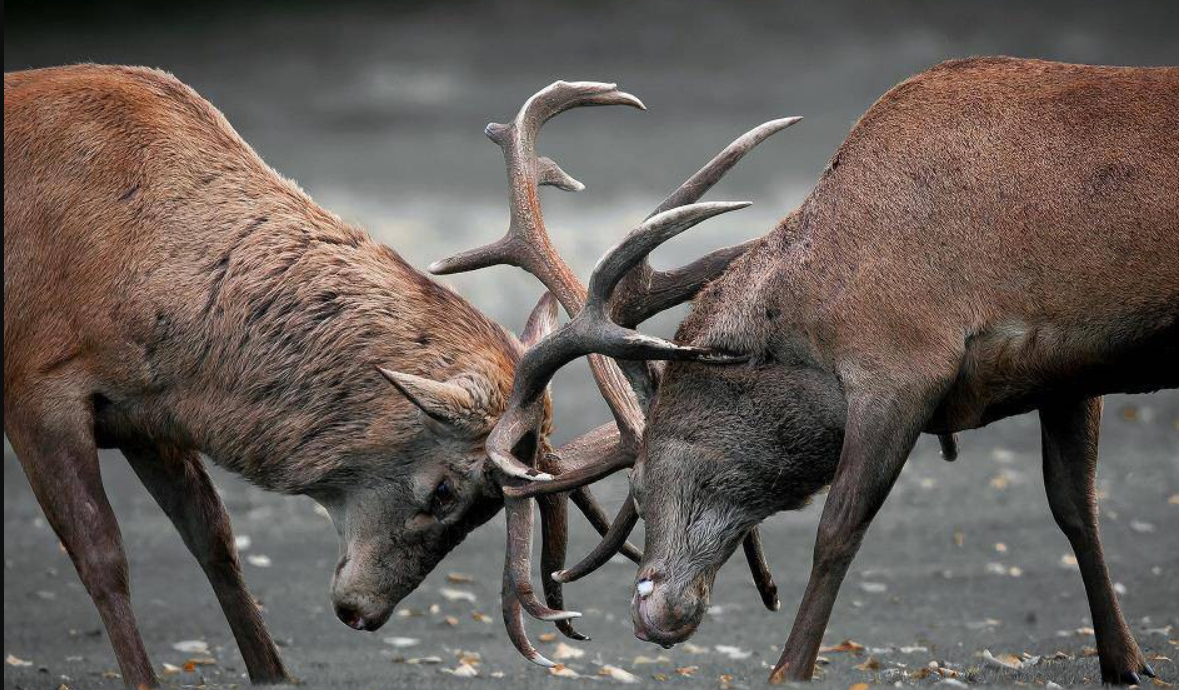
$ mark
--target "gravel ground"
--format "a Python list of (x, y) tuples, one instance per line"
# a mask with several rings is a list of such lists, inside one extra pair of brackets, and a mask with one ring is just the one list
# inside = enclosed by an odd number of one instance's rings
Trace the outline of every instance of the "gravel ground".
[[(1170, 3), (1120, 3), (1115, 14), (1100, 5), (990, 3), (971, 8), (938, 3), (900, 9), (882, 3), (700, 4), (689, 14), (674, 4), (550, 4), (525, 12), (513, 3), (411, 4), (389, 10), (363, 5), (278, 12), (278, 5), (231, 17), (226, 4), (209, 11), (146, 19), (133, 2), (77, 20), (29, 19), (10, 7), (4, 47), (6, 70), (84, 60), (146, 64), (168, 68), (210, 98), (274, 166), (299, 180), (322, 204), (367, 228), (419, 265), (498, 235), (505, 219), (502, 158), (480, 134), (488, 119), (506, 119), (531, 92), (556, 78), (616, 80), (643, 98), (651, 112), (604, 109), (566, 115), (548, 127), (542, 148), (591, 188), (582, 195), (545, 194), (546, 212), (558, 245), (584, 276), (597, 256), (689, 173), (737, 134), (764, 119), (802, 113), (808, 121), (762, 146), (709, 199), (751, 198), (754, 208), (704, 226), (660, 251), (664, 265), (764, 232), (802, 197), (855, 118), (893, 83), (942, 59), (990, 52), (1118, 64), (1173, 64), (1178, 10)], [(935, 439), (924, 439), (873, 527), (836, 604), (826, 642), (854, 640), (866, 650), (824, 653), (823, 682), (844, 688), (858, 682), (932, 684), (917, 671), (935, 660), (975, 684), (1099, 683), (1087, 604), (1068, 546), (1049, 515), (1039, 471), (1037, 423), (1027, 415), (961, 436), (962, 456), (955, 464), (939, 460)], [(498, 586), (504, 537), (502, 517), (476, 532), (400, 607), (404, 612), (375, 634), (354, 633), (335, 620), (326, 590), (336, 555), (334, 532), (309, 500), (269, 495), (219, 471), (217, 478), (240, 537), (248, 537), (246, 575), (289, 666), (309, 688), (575, 687), (584, 680), (552, 678), (518, 658), (498, 622)], [(634, 566), (618, 562), (568, 589), (568, 601), (587, 614), (578, 626), (594, 638), (565, 661), (577, 673), (595, 677), (603, 664), (625, 668), (647, 684), (689, 688), (761, 687), (784, 639), (809, 571), (820, 501), (802, 512), (771, 518), (762, 531), (784, 610), (765, 612), (739, 559), (721, 570), (712, 611), (691, 645), (664, 651), (633, 638), (628, 609)], [(1103, 530), (1108, 558), (1128, 619), (1164, 681), (1175, 682), (1179, 640), (1179, 392), (1107, 399), (1100, 477)], [(4, 500), (4, 687), (9, 688), (117, 688), (116, 664), (96, 613), (36, 505), (17, 463), (6, 446)], [(104, 461), (105, 481), (126, 540), (139, 623), (155, 663), (182, 666), (195, 655), (173, 649), (178, 641), (203, 640), (216, 663), (165, 677), (171, 688), (244, 684), (242, 663), (211, 590), (172, 528), (115, 452)], [(517, 328), (539, 292), (533, 280), (499, 268), (450, 282), (492, 316)], [(573, 366), (555, 382), (561, 439), (591, 427), (607, 418), (582, 366)], [(1021, 670), (997, 669), (981, 653), (1041, 656)], [(445, 674), (472, 652), (480, 656), (475, 680)], [(594, 545), (586, 525), (575, 524), (570, 553), (580, 555)], [(613, 509), (624, 495), (620, 481), (610, 480), (598, 492)], [(648, 330), (666, 335), (682, 311), (652, 321)], [(469, 592), (474, 601), (446, 599), (446, 588)], [(448, 573), (469, 575), (470, 583), (448, 583)], [(408, 663), (436, 655), (439, 664)], [(539, 645), (554, 656), (556, 641)], [(534, 622), (534, 638), (549, 631)]]

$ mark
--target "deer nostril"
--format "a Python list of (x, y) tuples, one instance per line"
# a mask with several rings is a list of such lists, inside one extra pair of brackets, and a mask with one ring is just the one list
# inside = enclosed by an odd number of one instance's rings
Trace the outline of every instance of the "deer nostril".
[(356, 608), (346, 605), (337, 605), (336, 610), (338, 618), (346, 625), (353, 629), (362, 631), (367, 629), (368, 622), (359, 612)]

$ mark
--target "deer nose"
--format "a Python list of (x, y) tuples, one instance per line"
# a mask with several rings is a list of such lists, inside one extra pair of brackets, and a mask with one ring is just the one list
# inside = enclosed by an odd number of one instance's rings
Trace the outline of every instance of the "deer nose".
[(705, 608), (705, 600), (695, 592), (695, 586), (677, 592), (662, 575), (656, 572), (648, 572), (637, 581), (632, 602), (632, 616), (635, 634), (638, 639), (655, 643), (667, 648), (690, 637), (698, 625)]
[(380, 626), (379, 622), (371, 618), (367, 618), (355, 607), (345, 604), (339, 604), (335, 606), (337, 617), (346, 625), (358, 631), (371, 631), (376, 629)]

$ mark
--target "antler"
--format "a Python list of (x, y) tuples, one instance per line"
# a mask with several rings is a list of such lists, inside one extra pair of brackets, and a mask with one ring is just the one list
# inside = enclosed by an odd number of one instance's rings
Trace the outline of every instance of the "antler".
[[(542, 501), (542, 522), (545, 526), (544, 565), (559, 568), (564, 556), (566, 516), (563, 492), (574, 490), (574, 501), (600, 532), (604, 516), (583, 486), (600, 477), (633, 464), (646, 420), (631, 387), (646, 403), (654, 389), (653, 374), (643, 359), (686, 359), (725, 362), (734, 358), (640, 334), (628, 328), (655, 313), (692, 297), (706, 282), (720, 273), (749, 244), (718, 251), (678, 271), (654, 273), (645, 258), (659, 244), (703, 220), (748, 204), (692, 204), (753, 146), (798, 119), (769, 122), (736, 141), (690, 179), (617, 248), (606, 255), (592, 274), (589, 295), (551, 244), (542, 219), (537, 186), (548, 184), (572, 192), (585, 188), (549, 159), (536, 156), (536, 142), (541, 126), (552, 117), (575, 106), (624, 105), (645, 109), (640, 100), (611, 84), (558, 81), (537, 93), (526, 102), (510, 125), (489, 124), (485, 133), (503, 149), (508, 174), (511, 218), (508, 233), (494, 243), (439, 261), (428, 268), (434, 274), (448, 274), (502, 264), (519, 266), (539, 279), (559, 301), (572, 318), (571, 322), (527, 351), (519, 365), (509, 404), (487, 441), (488, 455), (505, 476), (504, 489), (508, 526), (508, 552), (504, 575), (503, 606), (510, 639), (527, 658), (543, 665), (551, 665), (529, 642), (523, 627), (522, 609), (540, 619), (557, 621), (565, 634), (581, 638), (567, 623), (579, 614), (561, 611), (560, 582), (546, 566), (545, 591), (551, 608), (537, 601), (530, 580), (532, 512), (526, 498), (539, 492), (531, 487), (546, 487), (545, 496), (557, 495), (559, 502)], [(588, 353), (592, 373), (615, 419), (618, 434), (603, 444), (586, 441), (596, 430), (542, 460), (540, 469), (514, 455), (517, 444), (541, 430), (544, 419), (544, 394), (551, 376), (564, 364)], [(630, 495), (591, 560), (594, 567), (622, 549), (633, 558), (638, 554), (625, 540), (637, 519)], [(632, 274), (626, 294), (632, 296), (611, 306), (610, 297), (618, 283)], [(625, 360), (626, 375), (602, 354)], [(550, 471), (563, 468), (558, 480)]]

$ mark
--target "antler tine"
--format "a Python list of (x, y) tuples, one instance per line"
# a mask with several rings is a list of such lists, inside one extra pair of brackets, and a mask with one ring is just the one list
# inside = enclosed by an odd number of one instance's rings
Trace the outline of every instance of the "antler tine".
[[(611, 523), (609, 519), (588, 488), (584, 486), (570, 491), (570, 496), (575, 505), (580, 509), (593, 528), (603, 537), (607, 534)], [(640, 564), (642, 559), (642, 552), (629, 542), (624, 542), (619, 553), (636, 564)]]
[(564, 620), (581, 617), (579, 612), (552, 609), (544, 605), (536, 596), (531, 583), (531, 556), (533, 529), (533, 509), (530, 501), (509, 499), (504, 502), (507, 518), (507, 573), (514, 596), (531, 616), (540, 620), (549, 621)]
[(780, 604), (777, 594), (777, 588), (762, 549), (760, 534), (758, 528), (754, 527), (746, 536), (743, 542), (743, 549), (756, 586), (762, 599), (764, 606), (771, 611), (779, 610)]
[(431, 264), (428, 270), (436, 275), (469, 271), (500, 264), (515, 265), (534, 275), (553, 292), (571, 315), (579, 310), (583, 296), (577, 294), (577, 281), (552, 246), (545, 228), (536, 191), (537, 185), (551, 185), (567, 191), (581, 191), (585, 186), (566, 173), (551, 159), (536, 156), (535, 147), (540, 128), (547, 120), (568, 109), (583, 106), (621, 105), (646, 109), (637, 97), (618, 90), (615, 84), (557, 81), (528, 98), (511, 124), (490, 123), (485, 130), (487, 135), (503, 149), (508, 174), (511, 216), (509, 230), (500, 240)]
[[(757, 240), (752, 240), (742, 244), (717, 250), (681, 268), (667, 271), (655, 271), (646, 259), (625, 277), (622, 289), (616, 291), (611, 304), (611, 312), (616, 323), (630, 329), (654, 315), (691, 298), (708, 282), (720, 274), (737, 257), (744, 253)], [(802, 117), (789, 117), (769, 121), (750, 130), (736, 139), (687, 180), (651, 212), (649, 218), (671, 209), (695, 202), (710, 189), (750, 151), (769, 137), (801, 121)]]
[(601, 541), (586, 557), (570, 568), (556, 572), (551, 575), (554, 580), (561, 583), (573, 582), (593, 572), (609, 561), (611, 557), (619, 551), (637, 523), (639, 517), (632, 494), (628, 493), (626, 499), (612, 523), (607, 533)]
[(552, 667), (556, 664), (545, 657), (534, 647), (529, 639), (525, 630), (521, 604), (516, 595), (509, 570), (509, 564), (505, 562), (505, 569), (501, 594), (501, 605), (503, 617), (508, 636), (514, 647), (529, 661), (543, 667)]

